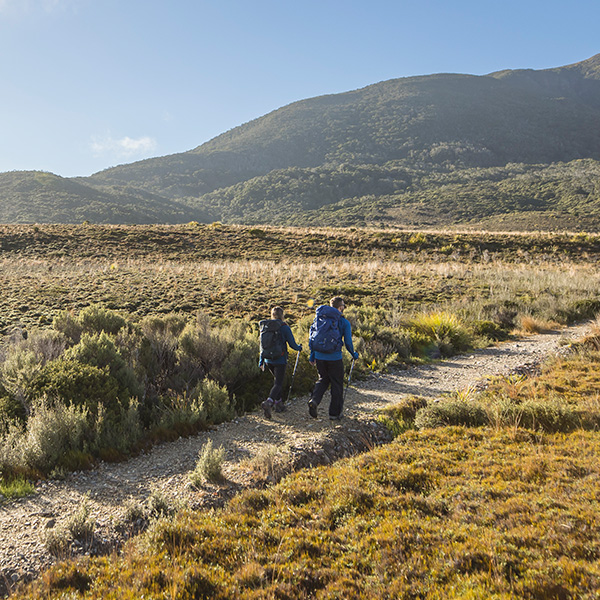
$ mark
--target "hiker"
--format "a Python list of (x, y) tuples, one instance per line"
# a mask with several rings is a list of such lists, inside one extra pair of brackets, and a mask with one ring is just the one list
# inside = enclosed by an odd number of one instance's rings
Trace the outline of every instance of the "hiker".
[(358, 353), (354, 349), (352, 339), (350, 322), (342, 316), (346, 305), (342, 297), (333, 297), (330, 302), (330, 306), (324, 305), (317, 308), (315, 319), (310, 329), (309, 340), (310, 355), (309, 362), (317, 368), (319, 376), (312, 393), (312, 397), (308, 402), (309, 413), (313, 418), (317, 418), (317, 409), (327, 388), (331, 385), (331, 399), (329, 407), (329, 419), (334, 420), (339, 420), (342, 414), (344, 398), (343, 388), (344, 372), (342, 357), (342, 349), (344, 345), (355, 361), (358, 357)]
[(281, 412), (285, 409), (282, 397), (283, 384), (288, 356), (288, 345), (299, 353), (302, 349), (302, 345), (297, 344), (290, 328), (283, 320), (284, 312), (282, 308), (277, 306), (271, 309), (271, 320), (264, 320), (259, 323), (261, 333), (260, 334), (261, 350), (259, 360), (259, 368), (264, 371), (265, 364), (274, 377), (274, 383), (266, 400), (262, 402), (261, 406), (267, 419), (271, 418), (272, 411)]

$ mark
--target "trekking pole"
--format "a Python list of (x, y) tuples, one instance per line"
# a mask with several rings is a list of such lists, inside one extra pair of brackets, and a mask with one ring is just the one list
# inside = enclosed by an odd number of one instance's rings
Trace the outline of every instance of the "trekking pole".
[(355, 360), (353, 357), (351, 364), (350, 371), (349, 369), (348, 381), (346, 387), (344, 391), (343, 400), (345, 400), (346, 394), (351, 382), (351, 377), (353, 368), (354, 366)]
[(300, 351), (297, 352), (297, 357), (295, 363), (295, 365), (292, 376), (288, 393), (287, 402), (289, 402), (294, 379), (296, 372), (298, 364), (300, 353)]

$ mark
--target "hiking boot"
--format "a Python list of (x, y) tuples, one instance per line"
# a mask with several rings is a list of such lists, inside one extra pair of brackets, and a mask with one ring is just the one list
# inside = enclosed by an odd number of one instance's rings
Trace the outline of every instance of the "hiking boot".
[(342, 419), (342, 415), (341, 414), (339, 415), (329, 415), (329, 419), (332, 421), (338, 421)]
[(274, 410), (275, 412), (280, 413), (285, 411), (285, 406), (283, 401), (281, 400), (274, 402)]
[(272, 415), (273, 401), (270, 397), (268, 399), (262, 402), (261, 406), (264, 412), (264, 414), (265, 418), (270, 419), (271, 419)]
[(311, 398), (308, 403), (308, 407), (310, 416), (316, 419), (317, 417), (317, 405)]

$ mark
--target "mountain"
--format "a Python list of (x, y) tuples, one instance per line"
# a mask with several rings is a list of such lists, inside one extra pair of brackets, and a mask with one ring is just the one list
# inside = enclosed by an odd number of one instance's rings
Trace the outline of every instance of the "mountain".
[(600, 54), (582, 62), (548, 70), (506, 70), (483, 76), (441, 74), (384, 81), (355, 91), (303, 100), (279, 109), (225, 133), (188, 152), (138, 162), (109, 169), (87, 178), (51, 180), (35, 190), (35, 202), (20, 190), (29, 178), (40, 184), (38, 174), (20, 174), (20, 185), (3, 181), (15, 174), (0, 174), (0, 222), (62, 220), (66, 205), (78, 216), (97, 222), (180, 222), (186, 220), (300, 224), (315, 223), (428, 225), (471, 222), (525, 212), (538, 217), (550, 211), (557, 226), (565, 216), (585, 216), (589, 224), (595, 209), (599, 191), (593, 186), (576, 182), (597, 176), (600, 146)]

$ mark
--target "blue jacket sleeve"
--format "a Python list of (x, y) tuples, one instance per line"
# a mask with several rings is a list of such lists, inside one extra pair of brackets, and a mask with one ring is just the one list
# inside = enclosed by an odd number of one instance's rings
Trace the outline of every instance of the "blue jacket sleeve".
[(351, 327), (350, 323), (347, 319), (343, 318), (341, 320), (342, 337), (346, 348), (353, 358), (357, 359), (357, 354), (354, 348), (352, 340)]
[(282, 325), (281, 330), (282, 335), (285, 342), (294, 350), (299, 351), (303, 348), (301, 345), (297, 344), (290, 327), (287, 325)]

